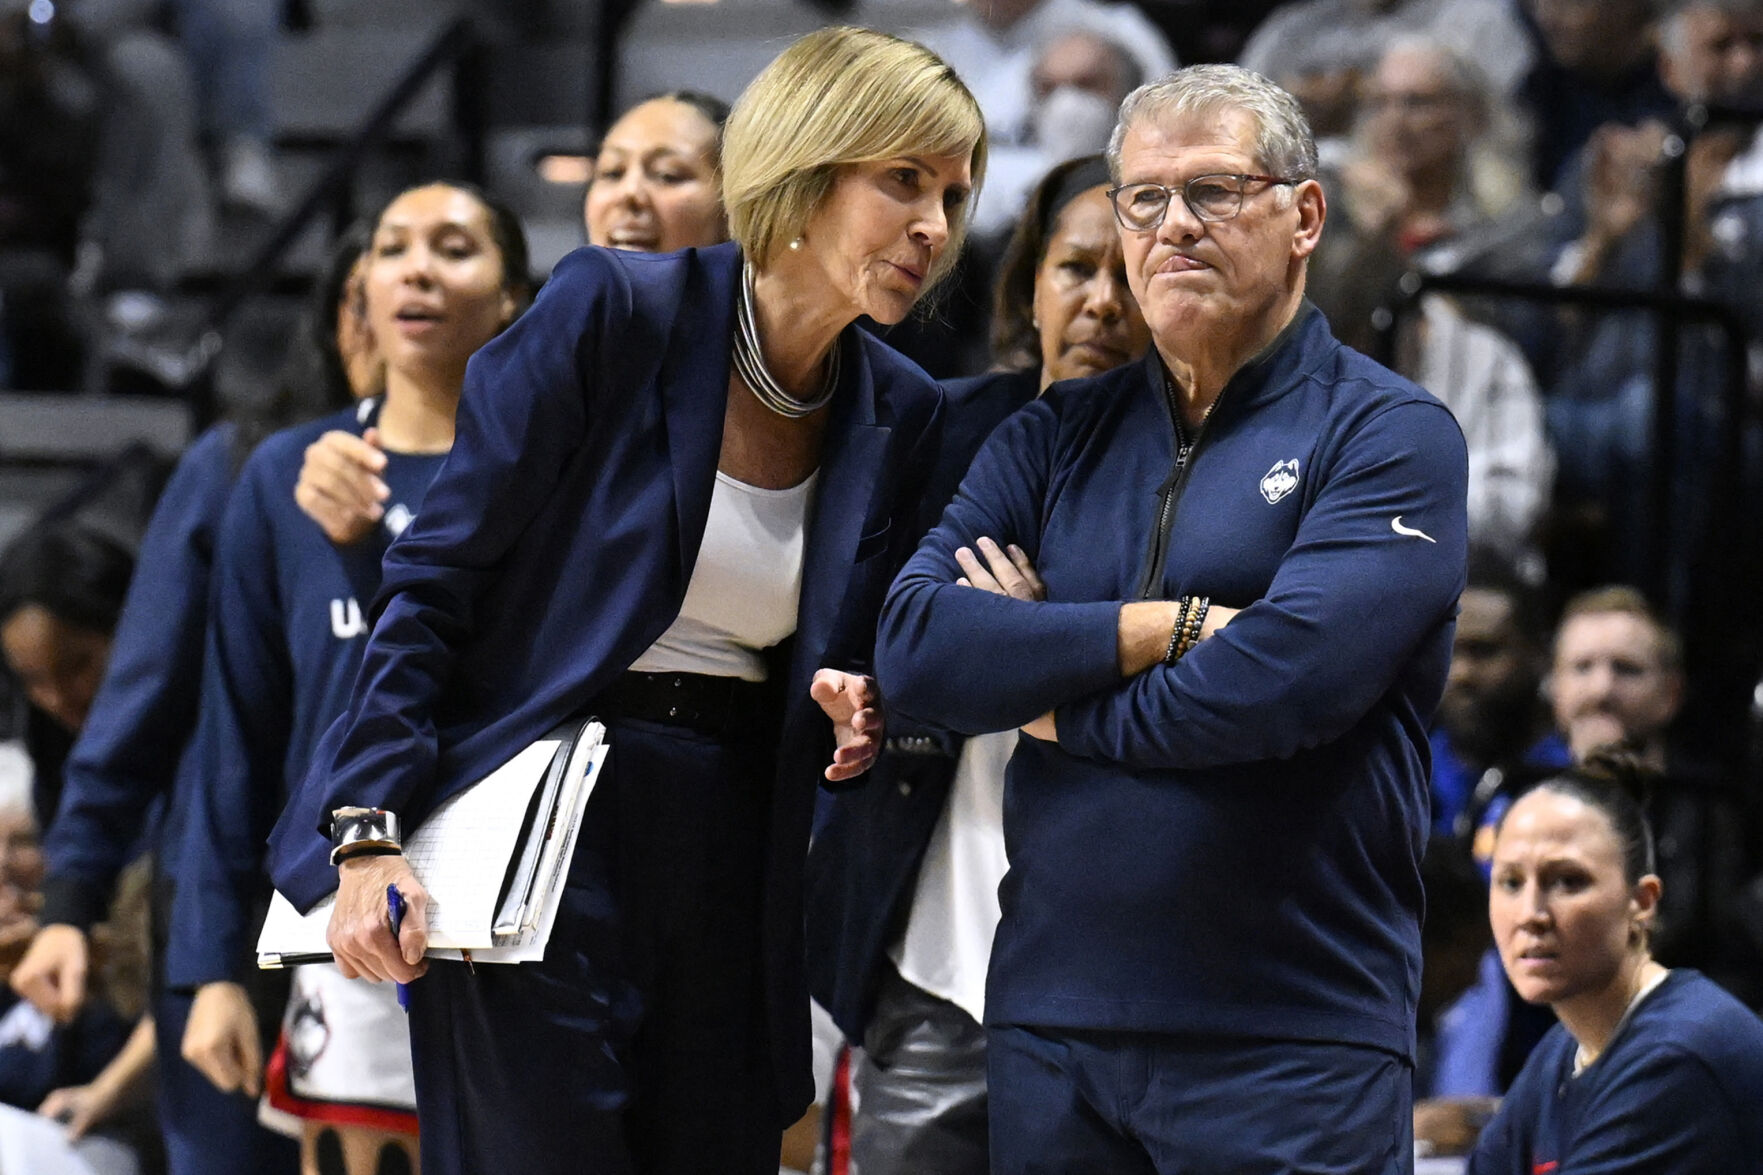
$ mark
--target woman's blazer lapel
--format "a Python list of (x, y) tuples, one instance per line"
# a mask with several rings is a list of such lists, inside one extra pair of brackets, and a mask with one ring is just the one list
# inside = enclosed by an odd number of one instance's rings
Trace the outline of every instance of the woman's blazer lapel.
[(720, 451), (725, 415), (725, 391), (730, 379), (735, 287), (740, 271), (738, 259), (731, 267), (723, 253), (737, 256), (730, 245), (703, 254), (696, 269), (701, 280), (689, 281), (658, 376), (662, 394), (665, 441), (673, 480), (679, 576), (681, 584), (687, 583), (703, 537)]
[[(862, 555), (860, 541), (871, 538), (870, 528), (887, 529), (889, 514), (873, 519), (878, 489), (892, 481), (884, 467), (893, 429), (878, 421), (876, 375), (855, 328), (850, 328), (842, 340), (845, 368), (853, 386), (843, 389), (834, 404), (826, 438), (814, 511), (807, 537), (792, 686), (804, 690), (814, 670), (827, 662), (839, 618)], [(863, 650), (863, 665), (846, 667), (866, 668), (869, 650)]]

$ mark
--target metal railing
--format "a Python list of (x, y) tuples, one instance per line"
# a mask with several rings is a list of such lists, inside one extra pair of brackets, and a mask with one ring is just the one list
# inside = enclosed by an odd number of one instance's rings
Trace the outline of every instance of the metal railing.
[[(1655, 215), (1661, 248), (1655, 283), (1651, 289), (1623, 289), (1513, 281), (1458, 274), (1408, 273), (1399, 283), (1399, 294), (1379, 323), (1379, 346), (1386, 363), (1395, 355), (1399, 334), (1426, 294), (1435, 293), (1569, 311), (1645, 314), (1652, 325), (1650, 432), (1645, 506), (1639, 533), (1628, 540), (1642, 544), (1640, 586), (1683, 634), (1688, 657), (1703, 688), (1701, 730), (1736, 762), (1747, 756), (1743, 737), (1753, 692), (1763, 690), (1755, 679), (1763, 649), (1763, 611), (1752, 604), (1754, 584), (1763, 578), (1763, 519), (1747, 500), (1746, 439), (1758, 432), (1758, 411), (1749, 390), (1748, 347), (1754, 340), (1731, 304), (1681, 292), (1688, 219), (1687, 178), (1690, 149), (1696, 136), (1715, 127), (1757, 128), (1763, 121), (1763, 112), (1693, 105), (1681, 111), (1665, 143)], [(1680, 385), (1680, 346), (1685, 330), (1710, 328), (1719, 341), (1721, 427), (1704, 488), (1709, 497), (1694, 534), (1677, 506), (1678, 475), (1686, 458), (1678, 429), (1678, 397), (1694, 393)]]
[(484, 174), (487, 122), (483, 99), (484, 41), (469, 15), (451, 20), (404, 69), (264, 241), (214, 297), (192, 357), (194, 374), (187, 391), (196, 430), (205, 427), (218, 416), (212, 366), (220, 351), (224, 327), (241, 306), (277, 283), (280, 263), (308, 227), (326, 213), (338, 229), (353, 216), (352, 181), (363, 161), (390, 138), (396, 123), (433, 79), (448, 69), (452, 74), (452, 122), (461, 150), (460, 171), (464, 178), (480, 183)]
[(1416, 271), (1402, 276), (1399, 297), (1378, 330), (1380, 357), (1387, 362), (1396, 354), (1396, 339), (1406, 320), (1418, 312), (1420, 300), (1427, 293), (1526, 303), (1558, 309), (1648, 313), (1658, 327), (1651, 382), (1652, 404), (1648, 494), (1643, 536), (1654, 556), (1647, 581), (1637, 585), (1655, 599), (1666, 600), (1669, 595), (1663, 556), (1669, 550), (1673, 521), (1673, 474), (1679, 447), (1677, 434), (1678, 344), (1684, 325), (1710, 326), (1719, 333), (1722, 358), (1721, 410), (1730, 426), (1723, 430), (1713, 482), (1718, 489), (1736, 487), (1742, 470), (1742, 423), (1748, 415), (1747, 330), (1733, 309), (1725, 303), (1670, 291), (1613, 289), (1516, 281), (1457, 274), (1429, 274)]

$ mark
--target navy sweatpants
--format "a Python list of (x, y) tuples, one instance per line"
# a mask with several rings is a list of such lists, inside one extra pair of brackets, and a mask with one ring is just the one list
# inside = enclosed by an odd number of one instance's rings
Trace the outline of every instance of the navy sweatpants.
[[(153, 977), (148, 1001), (155, 1020), (155, 1081), (160, 1124), (169, 1175), (236, 1175), (241, 1172), (265, 1175), (294, 1175), (299, 1169), (299, 1143), (264, 1127), (257, 1122), (257, 1100), (238, 1093), (223, 1093), (182, 1057), (181, 1046), (193, 1000), (192, 993), (166, 990), (163, 967), (175, 887), (172, 874), (157, 868), (152, 883), (150, 928)], [(260, 1038), (265, 1058), (279, 1028), (288, 982), (282, 972), (252, 972), (244, 982), (259, 1019)], [(267, 908), (268, 894), (263, 894), (257, 917)]]
[(1006, 1027), (987, 1029), (993, 1173), (1006, 1175), (1412, 1175), (1411, 1069), (1399, 1057), (1371, 1048), (1312, 1042)]
[(410, 1012), (424, 1175), (477, 1175), (492, 1171), (610, 1175), (775, 1175), (780, 1143), (779, 1114), (765, 1036), (760, 951), (760, 904), (773, 758), (760, 747), (732, 745), (680, 728), (621, 718), (609, 724), (610, 756), (592, 797), (546, 958), (541, 964), (494, 966), (433, 961), (426, 976), (411, 986)]
[(157, 1097), (169, 1175), (238, 1175), (241, 1171), (264, 1175), (295, 1175), (299, 1168), (299, 1143), (264, 1128), (257, 1121), (257, 1100), (240, 1094), (224, 1094), (181, 1057), (181, 1045), (192, 1001), (189, 995), (159, 991), (151, 1004), (155, 1019)]

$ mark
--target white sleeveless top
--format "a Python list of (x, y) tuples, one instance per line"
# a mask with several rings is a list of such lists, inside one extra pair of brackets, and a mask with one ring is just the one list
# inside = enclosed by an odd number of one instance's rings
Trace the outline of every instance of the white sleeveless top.
[(767, 677), (759, 652), (787, 638), (795, 632), (803, 568), (804, 530), (819, 471), (792, 488), (773, 490), (750, 486), (719, 471), (716, 475), (704, 536), (680, 614), (660, 638), (629, 667), (633, 670), (648, 672), (687, 672), (760, 682)]

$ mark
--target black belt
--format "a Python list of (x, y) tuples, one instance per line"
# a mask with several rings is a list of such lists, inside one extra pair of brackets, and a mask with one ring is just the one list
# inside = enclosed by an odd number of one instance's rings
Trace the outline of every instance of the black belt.
[(768, 714), (771, 692), (766, 685), (737, 678), (681, 672), (647, 672), (626, 670), (596, 699), (595, 708), (610, 716), (621, 716), (682, 727), (723, 738), (748, 738), (776, 727), (776, 714)]

